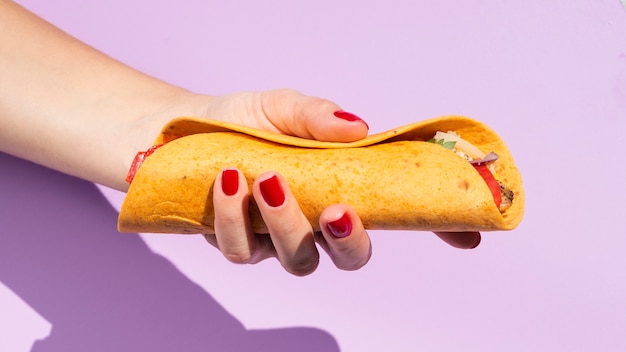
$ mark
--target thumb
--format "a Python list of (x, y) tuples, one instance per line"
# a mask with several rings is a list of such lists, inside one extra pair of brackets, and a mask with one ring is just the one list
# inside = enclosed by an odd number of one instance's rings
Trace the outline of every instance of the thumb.
[(365, 121), (356, 115), (344, 110), (336, 104), (326, 99), (304, 95), (294, 90), (287, 89), (262, 92), (261, 100), (263, 108), (269, 121), (282, 132), (286, 134), (323, 141), (346, 142), (359, 140), (367, 136), (369, 127)]

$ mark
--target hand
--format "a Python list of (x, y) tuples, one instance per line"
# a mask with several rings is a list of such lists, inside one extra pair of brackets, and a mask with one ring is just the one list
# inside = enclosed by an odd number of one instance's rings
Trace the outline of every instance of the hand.
[[(321, 233), (314, 233), (308, 221), (302, 213), (296, 200), (290, 192), (286, 180), (278, 173), (268, 172), (258, 177), (254, 182), (251, 192), (269, 229), (270, 234), (256, 234), (251, 230), (247, 213), (250, 192), (243, 174), (234, 168), (223, 171), (216, 179), (214, 188), (215, 218), (215, 234), (205, 235), (208, 241), (221, 250), (227, 259), (236, 263), (255, 263), (270, 257), (276, 257), (287, 271), (296, 275), (305, 275), (315, 271), (319, 261), (316, 242), (325, 250), (338, 268), (346, 270), (355, 270), (367, 263), (372, 253), (370, 240), (358, 216), (350, 206), (341, 204), (331, 205), (321, 214), (320, 223)], [(337, 105), (327, 100), (306, 96), (292, 90), (280, 90), (258, 93), (239, 93), (209, 100), (199, 115), (285, 134), (325, 141), (353, 141), (366, 137), (368, 130), (367, 124), (355, 115), (345, 112)], [(435, 233), (445, 242), (457, 248), (475, 248), (480, 242), (480, 233)]]
[[(0, 100), (0, 151), (124, 192), (127, 188), (125, 177), (135, 154), (150, 147), (156, 135), (169, 120), (178, 116), (203, 116), (286, 134), (325, 141), (354, 141), (367, 136), (368, 127), (362, 120), (327, 100), (305, 96), (292, 90), (282, 90), (257, 93), (244, 93), (218, 97), (196, 94), (149, 76), (107, 56), (70, 36), (11, 1), (0, 1), (0, 69), (5, 89)], [(301, 275), (314, 271), (318, 258), (315, 241), (328, 251), (337, 266), (343, 269), (357, 269), (367, 262), (371, 251), (368, 237), (357, 214), (347, 205), (333, 205), (325, 210), (320, 219), (322, 234), (313, 234), (303, 217), (284, 180), (280, 175), (271, 173), (261, 176), (253, 185), (252, 194), (261, 206), (265, 221), (270, 225), (270, 236), (252, 235), (246, 228), (247, 215), (242, 206), (247, 200), (243, 189), (220, 204), (217, 225), (221, 230), (213, 241), (229, 259), (238, 262), (253, 262), (275, 255), (288, 271)], [(478, 245), (480, 234), (437, 234), (445, 241), (456, 247), (467, 248)], [(263, 202), (268, 180), (279, 180), (273, 187), (281, 189), (285, 197), (282, 204)]]
[(215, 234), (206, 234), (206, 238), (210, 243), (219, 248), (227, 259), (236, 263), (256, 263), (270, 257), (277, 257), (281, 264), (288, 272), (299, 276), (309, 274), (315, 270), (319, 261), (319, 255), (315, 242), (319, 243), (339, 269), (354, 270), (366, 264), (371, 255), (371, 246), (369, 238), (359, 218), (350, 206), (341, 204), (333, 205), (324, 210), (320, 217), (321, 232), (314, 232), (310, 224), (301, 211), (297, 201), (291, 193), (284, 178), (275, 172), (268, 172), (261, 175), (254, 181), (251, 193), (269, 230), (269, 234), (255, 234), (251, 229), (247, 213), (249, 198), (249, 192), (246, 180), (241, 172), (235, 169), (226, 169), (216, 179), (213, 195), (215, 205)]
[[(289, 189), (286, 180), (278, 173), (268, 172), (260, 176), (254, 181), (251, 192), (269, 230), (269, 234), (255, 234), (251, 230), (247, 213), (250, 192), (243, 174), (235, 169), (224, 170), (217, 178), (214, 187), (215, 216), (215, 235), (206, 235), (207, 240), (222, 251), (227, 259), (236, 263), (255, 263), (270, 257), (276, 257), (287, 271), (295, 275), (307, 275), (317, 268), (319, 257), (316, 243), (320, 244), (338, 268), (346, 270), (355, 270), (366, 264), (371, 256), (370, 240), (358, 216), (350, 206), (341, 204), (333, 205), (324, 210), (320, 217), (321, 232), (314, 232)], [(327, 100), (306, 96), (292, 90), (279, 90), (259, 93), (240, 93), (212, 99), (208, 105), (203, 116), (218, 119), (280, 133), (325, 141), (354, 141), (365, 137), (368, 132), (368, 125), (355, 115), (345, 112), (337, 105)]]

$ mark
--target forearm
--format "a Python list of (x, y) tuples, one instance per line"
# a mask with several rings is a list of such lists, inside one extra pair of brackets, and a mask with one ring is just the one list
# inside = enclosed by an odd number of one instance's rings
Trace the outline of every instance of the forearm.
[[(75, 39), (10, 1), (0, 0), (0, 150), (69, 174), (125, 191), (124, 176), (135, 152), (149, 146), (162, 124), (176, 115), (193, 114), (194, 105), (200, 107), (208, 97), (195, 95), (134, 70)], [(177, 111), (179, 106), (187, 106), (188, 111)], [(189, 100), (187, 104), (178, 104), (182, 99)]]

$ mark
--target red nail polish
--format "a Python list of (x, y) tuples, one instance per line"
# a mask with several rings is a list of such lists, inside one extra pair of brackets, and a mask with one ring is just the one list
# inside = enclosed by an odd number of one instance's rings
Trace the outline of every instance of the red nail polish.
[(222, 179), (221, 184), (223, 193), (229, 196), (235, 195), (237, 193), (239, 186), (239, 175), (237, 170), (227, 169), (222, 172)]
[(352, 223), (348, 214), (344, 213), (340, 218), (327, 224), (327, 228), (334, 236), (338, 238), (342, 238), (346, 237), (351, 234), (352, 230)]
[(261, 182), (260, 185), (260, 190), (263, 197), (266, 203), (272, 207), (277, 207), (283, 204), (285, 200), (285, 195), (284, 193), (278, 177), (275, 175), (268, 179)]
[(334, 116), (349, 121), (359, 121), (365, 124), (369, 130), (369, 127), (367, 123), (362, 119), (356, 115), (342, 110), (339, 110), (334, 112)]

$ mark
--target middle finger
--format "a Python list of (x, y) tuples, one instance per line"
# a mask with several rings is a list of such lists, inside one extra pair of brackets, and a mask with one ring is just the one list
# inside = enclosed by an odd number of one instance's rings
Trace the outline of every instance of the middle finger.
[(315, 270), (319, 263), (319, 254), (315, 244), (312, 226), (302, 212), (297, 201), (289, 189), (286, 181), (281, 175), (274, 172), (268, 172), (258, 176), (253, 185), (253, 196), (256, 201), (261, 214), (268, 229), (280, 263), (287, 271), (295, 275), (302, 276), (309, 274)]

